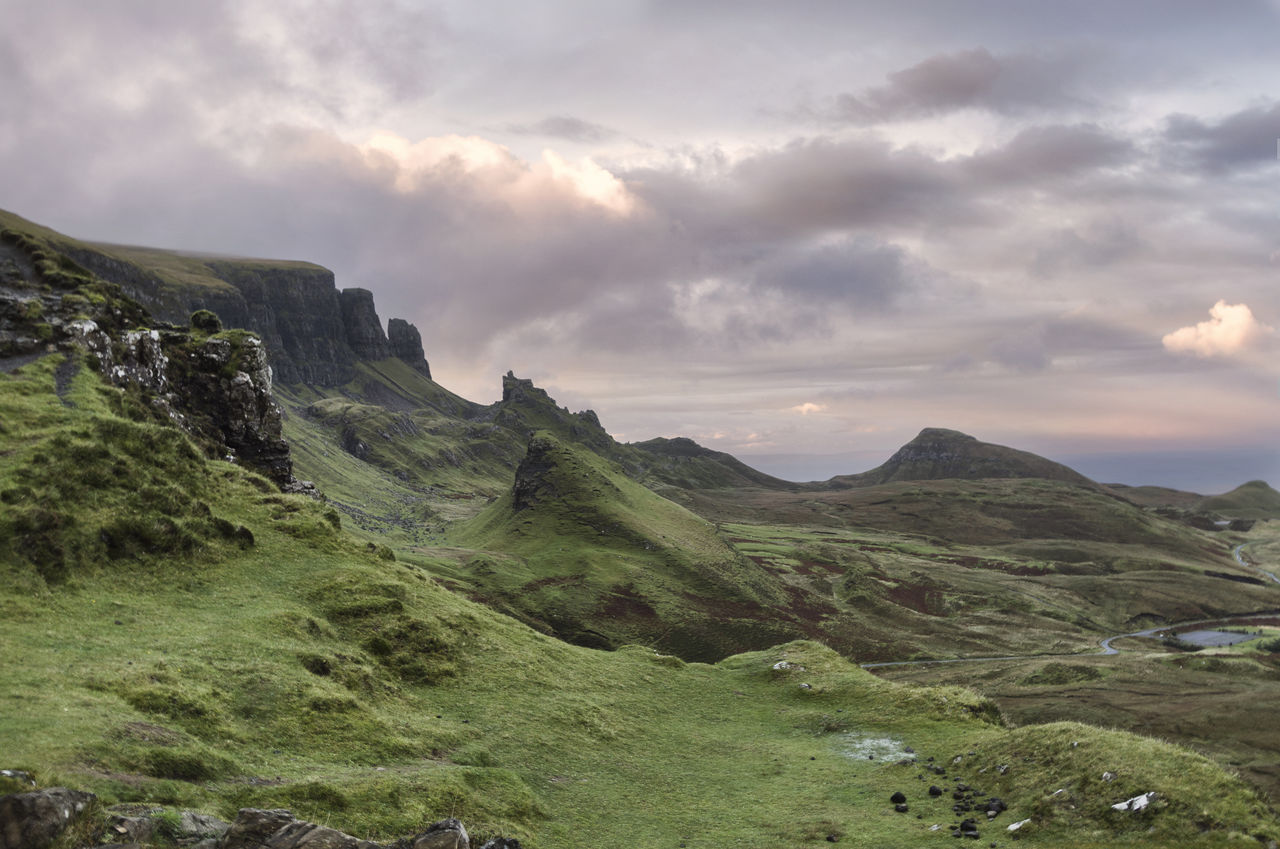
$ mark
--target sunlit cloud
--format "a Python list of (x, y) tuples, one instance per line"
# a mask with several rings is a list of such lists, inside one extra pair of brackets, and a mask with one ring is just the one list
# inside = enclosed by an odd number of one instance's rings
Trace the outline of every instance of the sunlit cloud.
[(1203, 357), (1235, 354), (1245, 349), (1262, 337), (1274, 332), (1273, 328), (1259, 322), (1245, 303), (1228, 305), (1224, 300), (1219, 300), (1210, 310), (1210, 319), (1191, 326), (1186, 326), (1164, 336), (1162, 342), (1167, 350), (1180, 353), (1191, 353)]
[(810, 402), (805, 402), (787, 409), (792, 412), (802, 415), (807, 415), (814, 413), (822, 412), (827, 410), (827, 405)]
[(622, 181), (589, 157), (571, 163), (550, 149), (543, 152), (540, 161), (526, 162), (502, 145), (478, 136), (451, 135), (425, 138), (415, 142), (389, 131), (377, 131), (359, 148), (371, 166), (389, 166), (394, 169), (396, 191), (410, 193), (429, 188), (445, 174), (465, 175), (483, 183), (482, 189), (494, 199), (524, 207), (536, 206), (549, 198), (569, 196), (623, 216), (635, 211), (636, 200)]

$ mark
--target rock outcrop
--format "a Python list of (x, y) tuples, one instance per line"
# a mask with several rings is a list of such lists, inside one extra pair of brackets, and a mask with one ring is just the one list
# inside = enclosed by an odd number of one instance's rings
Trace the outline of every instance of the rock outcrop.
[(391, 356), (391, 350), (376, 311), (372, 292), (362, 288), (345, 288), (339, 294), (339, 302), (341, 309), (341, 316), (348, 344), (357, 358), (367, 360), (380, 360)]
[[(334, 829), (297, 819), (288, 810), (266, 810), (247, 808), (239, 811), (236, 820), (217, 843), (217, 849), (470, 849), (471, 842), (463, 823), (453, 817), (439, 821), (414, 836), (400, 839), (386, 846), (357, 838)], [(486, 842), (480, 849), (520, 849), (519, 841), (499, 837)]]
[(282, 414), (272, 395), (272, 376), (264, 343), (256, 336), (241, 330), (207, 332), (218, 324), (209, 313), (198, 314), (199, 329), (156, 322), (118, 286), (101, 280), (73, 263), (64, 264), (59, 279), (49, 280), (36, 269), (49, 264), (49, 247), (7, 231), (0, 245), (5, 285), (0, 288), (0, 357), (20, 363), (58, 350), (72, 355), (65, 381), (78, 366), (81, 356), (115, 387), (136, 390), (151, 408), (196, 436), (217, 455), (243, 463), (273, 479), (283, 489), (306, 490), (310, 487), (294, 480), (290, 450), (282, 435)]
[(60, 787), (53, 787), (40, 790), (0, 797), (0, 849), (45, 849), (87, 811), (96, 798), (93, 794)]
[(388, 323), (388, 339), (392, 355), (403, 361), (430, 380), (431, 374), (428, 362), (425, 357), (421, 336), (416, 326), (402, 319), (392, 318)]

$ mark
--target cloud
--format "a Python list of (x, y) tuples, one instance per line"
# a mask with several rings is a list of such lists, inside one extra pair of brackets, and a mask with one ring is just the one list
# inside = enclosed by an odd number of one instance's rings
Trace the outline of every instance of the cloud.
[(1083, 105), (1083, 101), (1068, 91), (1067, 86), (1081, 62), (1079, 57), (1052, 57), (1021, 53), (995, 56), (984, 47), (932, 56), (912, 66), (889, 74), (886, 85), (866, 89), (860, 94), (845, 93), (836, 98), (832, 116), (858, 125), (926, 117), (963, 109), (973, 108), (1008, 113)]
[(788, 408), (789, 411), (804, 415), (826, 411), (828, 408), (826, 404), (819, 404), (811, 402), (803, 402), (805, 403)]
[(1161, 341), (1167, 350), (1179, 353), (1192, 353), (1201, 357), (1237, 354), (1264, 336), (1274, 332), (1273, 328), (1260, 323), (1245, 303), (1230, 305), (1220, 299), (1210, 310), (1210, 320), (1181, 328), (1164, 336)]
[(580, 143), (595, 143), (617, 139), (621, 135), (616, 131), (606, 126), (565, 115), (548, 116), (532, 124), (507, 124), (502, 128), (507, 132), (519, 135), (536, 135), (562, 139)]
[(1174, 114), (1167, 119), (1163, 137), (1171, 148), (1171, 156), (1174, 165), (1214, 173), (1236, 170), (1260, 168), (1276, 164), (1277, 158), (1277, 142), (1280, 138), (1280, 102), (1252, 107), (1236, 112), (1213, 124), (1187, 114)]
[(1066, 177), (1124, 164), (1135, 150), (1132, 142), (1118, 137), (1094, 124), (1032, 126), (1020, 131), (1004, 145), (973, 155), (965, 164), (966, 169), (979, 179), (993, 183), (1014, 182), (1036, 182), (1052, 178)]
[(844, 303), (854, 307), (880, 311), (923, 284), (926, 271), (901, 248), (864, 236), (845, 238), (834, 244), (812, 246), (799, 244), (790, 250), (782, 250), (762, 263), (757, 279), (761, 285), (783, 291), (794, 297), (803, 297), (829, 303)]

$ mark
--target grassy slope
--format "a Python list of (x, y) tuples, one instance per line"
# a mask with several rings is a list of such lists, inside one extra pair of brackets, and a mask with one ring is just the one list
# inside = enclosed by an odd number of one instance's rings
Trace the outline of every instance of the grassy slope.
[[(347, 537), (320, 503), (265, 491), (260, 478), (215, 461), (166, 466), (186, 452), (118, 409), (89, 372), (79, 372), (61, 400), (54, 391), (54, 357), (0, 378), (0, 489), (12, 505), (54, 485), (42, 460), (60, 435), (79, 430), (118, 434), (105, 455), (81, 457), (78, 475), (166, 476), (180, 489), (197, 488), (212, 514), (253, 530), (254, 544), (210, 538), (179, 554), (117, 551), (92, 562), (76, 562), (54, 585), (20, 552), (5, 553), (0, 601), (0, 686), (6, 766), (34, 769), (42, 780), (92, 788), (107, 799), (202, 807), (227, 817), (240, 805), (290, 806), (300, 814), (372, 838), (408, 833), (443, 815), (459, 815), (480, 835), (502, 831), (537, 847), (797, 845), (836, 835), (854, 845), (916, 846), (930, 824), (953, 821), (947, 799), (929, 800), (917, 767), (894, 765), (890, 753), (908, 746), (943, 763), (961, 757), (951, 772), (1010, 802), (1003, 822), (1032, 815), (1028, 846), (1128, 845), (1224, 845), (1230, 831), (1277, 834), (1277, 825), (1247, 790), (1202, 758), (1162, 744), (1070, 725), (1008, 733), (986, 722), (984, 705), (961, 691), (913, 690), (881, 682), (815, 644), (799, 643), (730, 659), (716, 666), (686, 664), (638, 648), (607, 654), (558, 643), (438, 587), (425, 573)], [(1107, 804), (1150, 788), (1163, 794), (1157, 809), (1140, 817), (1113, 815)], [(127, 489), (106, 482), (84, 492), (104, 516), (125, 506)], [(894, 814), (886, 798), (904, 789), (921, 819)], [(137, 520), (154, 520), (173, 510), (161, 502), (133, 506)], [(1105, 788), (1094, 777), (1103, 760), (1125, 779)], [(1069, 787), (1074, 808), (1053, 804), (1050, 792)], [(1014, 762), (1016, 772), (998, 779), (989, 767)], [(773, 669), (783, 659), (805, 669)]]
[(1248, 482), (1225, 494), (1206, 497), (1197, 504), (1197, 509), (1218, 514), (1230, 518), (1261, 519), (1280, 518), (1280, 493), (1263, 481), (1257, 480)]
[[(904, 584), (916, 610), (929, 610), (922, 593), (941, 593), (935, 612), (952, 615), (965, 605), (946, 602), (984, 596), (993, 611), (1026, 609), (1100, 631), (1122, 630), (1132, 622), (1177, 620), (1227, 612), (1247, 612), (1276, 606), (1276, 590), (1206, 575), (1207, 571), (1253, 579), (1256, 574), (1235, 564), (1228, 552), (1237, 535), (1202, 532), (1144, 511), (1099, 490), (1055, 481), (1011, 480), (907, 482), (829, 493), (792, 493), (757, 491), (691, 493), (688, 505), (715, 520), (769, 528), (781, 523), (841, 537), (862, 538), (858, 544), (872, 561), (871, 572)], [(955, 646), (940, 630), (941, 644)], [(1009, 628), (1025, 627), (1014, 618)]]
[(756, 565), (737, 555), (708, 522), (626, 477), (618, 467), (589, 451), (561, 441), (543, 430), (533, 436), (520, 479), (531, 489), (529, 506), (518, 505), (512, 491), (503, 495), (470, 522), (451, 531), (448, 539), (458, 546), (485, 550), (503, 556), (498, 566), (482, 557), (466, 566), (464, 578), (483, 595), (570, 638), (590, 640), (593, 632), (603, 638), (600, 643), (646, 642), (694, 659), (720, 658), (744, 647), (760, 647), (800, 633), (766, 621), (775, 618), (766, 607), (781, 607), (788, 598)]
[(912, 440), (897, 451), (881, 466), (863, 473), (833, 477), (827, 485), (839, 487), (873, 486), (893, 482), (949, 479), (1028, 478), (1064, 481), (1089, 486), (1092, 482), (1069, 467), (1028, 452), (982, 441), (961, 432), (939, 428), (925, 428)]
[[(360, 534), (388, 544), (465, 593), (491, 602), (549, 632), (600, 643), (639, 639), (702, 660), (800, 635), (812, 636), (859, 660), (1076, 650), (1131, 623), (1258, 609), (1257, 588), (1203, 575), (1205, 570), (1241, 575), (1222, 539), (1144, 512), (1098, 488), (1035, 480), (902, 482), (855, 490), (701, 489), (692, 492), (645, 477), (661, 493), (710, 518), (747, 522), (724, 533), (743, 557), (720, 572), (749, 587), (745, 595), (729, 586), (716, 595), (696, 583), (678, 546), (609, 537), (565, 530), (565, 516), (580, 519), (601, 508), (578, 498), (525, 535), (449, 531), (449, 526), (487, 508), (490, 519), (510, 511), (508, 492), (528, 429), (547, 424), (563, 440), (576, 445), (585, 425), (535, 389), (511, 403), (471, 408), (411, 370), (390, 362), (361, 365), (362, 377), (329, 399), (295, 386), (284, 391), (299, 476), (316, 479)], [(618, 454), (623, 471), (638, 474), (627, 450), (590, 426), (594, 451)], [(705, 479), (710, 473), (673, 457), (667, 479)], [(601, 492), (615, 494), (631, 483), (613, 471)], [(363, 461), (338, 446), (355, 437), (368, 449)]]

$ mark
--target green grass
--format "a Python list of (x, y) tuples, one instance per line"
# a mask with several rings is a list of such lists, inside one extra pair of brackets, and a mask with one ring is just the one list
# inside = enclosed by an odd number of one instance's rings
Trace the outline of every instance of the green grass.
[[(131, 416), (81, 372), (65, 406), (55, 393), (52, 358), (0, 378), (0, 471), (5, 487), (52, 493), (73, 470), (82, 486), (68, 507), (78, 524), (49, 531), (66, 550), (78, 550), (79, 528), (127, 511), (142, 523), (170, 509), (165, 499), (142, 499), (114, 479), (161, 481), (207, 504), (211, 514), (251, 531), (253, 545), (200, 537), (189, 554), (141, 549), (73, 562), (62, 581), (50, 582), (20, 550), (4, 552), (0, 612), (3, 657), (22, 660), (0, 664), (0, 733), (8, 767), (33, 769), (42, 783), (91, 788), (108, 804), (125, 801), (202, 809), (229, 819), (240, 806), (290, 807), (299, 815), (375, 840), (407, 835), (444, 816), (460, 816), (475, 835), (514, 835), (531, 847), (824, 845), (828, 834), (850, 845), (909, 847), (934, 838), (927, 826), (954, 821), (945, 799), (928, 801), (918, 767), (860, 755), (874, 739), (950, 764), (951, 775), (976, 783), (986, 762), (965, 757), (1028, 757), (1056, 765), (1007, 788), (1007, 822), (1029, 813), (1040, 824), (1026, 845), (1224, 845), (1231, 831), (1275, 834), (1275, 824), (1246, 788), (1184, 750), (1126, 737), (1098, 737), (1113, 766), (1138, 784), (1159, 779), (1170, 806), (1141, 828), (1105, 813), (1109, 797), (1084, 780), (1095, 764), (1055, 761), (1064, 731), (1000, 730), (990, 704), (960, 688), (917, 689), (881, 681), (816, 643), (798, 642), (729, 658), (718, 664), (686, 663), (637, 646), (606, 653), (564, 644), (449, 592), (416, 565), (391, 559), (342, 531), (325, 504), (265, 491), (260, 478), (193, 452)], [(1039, 810), (1037, 802), (1064, 782), (1075, 788), (1077, 811)], [(54, 455), (95, 434), (113, 434), (100, 451), (78, 453), (74, 470)], [(921, 819), (894, 813), (887, 795), (907, 790)], [(662, 525), (717, 544), (692, 516)], [(1206, 811), (1211, 830), (1201, 834), (1187, 811)], [(1089, 742), (1102, 732), (1070, 731)]]
[(1280, 493), (1263, 481), (1255, 480), (1246, 483), (1227, 493), (1208, 497), (1197, 503), (1197, 509), (1219, 514), (1228, 518), (1261, 519), (1280, 518)]

